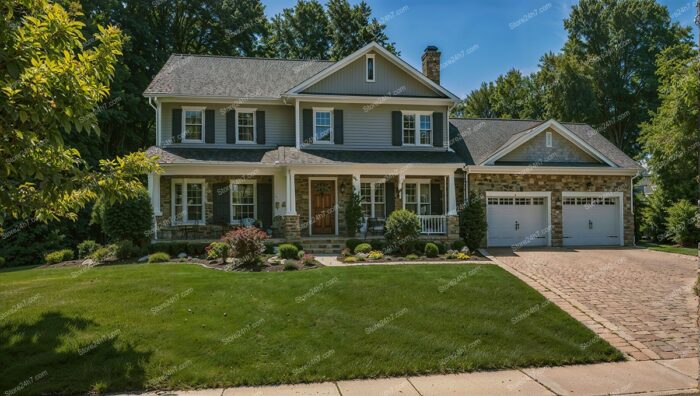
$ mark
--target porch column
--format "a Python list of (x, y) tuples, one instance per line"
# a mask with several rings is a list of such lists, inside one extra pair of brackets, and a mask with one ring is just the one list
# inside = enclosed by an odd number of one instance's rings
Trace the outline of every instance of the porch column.
[(292, 170), (288, 170), (287, 173), (287, 208), (286, 215), (296, 215), (295, 188), (295, 175)]
[(352, 175), (353, 181), (353, 189), (354, 193), (360, 194), (361, 187), (361, 183), (360, 174), (354, 174)]
[(158, 239), (158, 234), (157, 236), (158, 228), (157, 217), (162, 215), (160, 205), (160, 175), (156, 173), (149, 173), (147, 179), (148, 177), (148, 190), (150, 198), (153, 211), (152, 228), (153, 239)]
[(456, 195), (455, 180), (454, 171), (448, 175), (448, 210), (447, 215), (453, 216), (457, 214)]

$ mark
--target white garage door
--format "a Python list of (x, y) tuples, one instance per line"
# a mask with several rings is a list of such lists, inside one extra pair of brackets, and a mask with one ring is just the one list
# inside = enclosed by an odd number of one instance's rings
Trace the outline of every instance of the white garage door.
[(620, 245), (622, 238), (620, 234), (620, 197), (586, 197), (564, 196), (563, 201), (563, 246), (587, 246)]
[(488, 224), (487, 241), (488, 246), (516, 246), (520, 247), (533, 246), (547, 246), (549, 229), (548, 225), (547, 208), (547, 197), (487, 197), (487, 220)]

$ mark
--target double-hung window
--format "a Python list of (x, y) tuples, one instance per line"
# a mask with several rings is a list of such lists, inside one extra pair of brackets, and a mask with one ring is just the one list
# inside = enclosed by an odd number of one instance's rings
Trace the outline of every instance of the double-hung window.
[(426, 182), (406, 182), (404, 188), (404, 205), (405, 209), (412, 211), (417, 214), (422, 215), (431, 215), (431, 198), (430, 183)]
[(385, 183), (382, 181), (370, 181), (366, 182), (362, 182), (360, 186), (361, 203), (363, 212), (365, 218), (373, 218), (384, 219), (386, 215), (385, 210)]
[(403, 144), (406, 145), (421, 145), (428, 146), (432, 144), (432, 113), (424, 112), (402, 112)]
[(333, 109), (327, 108), (313, 108), (313, 122), (314, 120), (313, 130), (314, 134), (313, 139), (314, 143), (322, 143), (329, 144), (333, 142)]
[(204, 112), (205, 108), (201, 107), (182, 107), (182, 134), (181, 138), (182, 142), (195, 142), (200, 143), (204, 141)]
[(255, 143), (256, 132), (255, 109), (245, 109), (239, 108), (236, 112), (236, 126), (237, 142), (242, 143)]
[(205, 182), (201, 179), (175, 179), (172, 185), (172, 208), (174, 216), (173, 221), (174, 224), (203, 224), (205, 220)]
[(236, 224), (242, 223), (244, 219), (256, 219), (256, 185), (254, 180), (233, 180), (230, 185), (231, 197), (231, 223)]

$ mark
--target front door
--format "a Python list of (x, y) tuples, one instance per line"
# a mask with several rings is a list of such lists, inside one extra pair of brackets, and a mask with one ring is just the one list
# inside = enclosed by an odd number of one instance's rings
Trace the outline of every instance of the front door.
[(335, 181), (329, 180), (312, 180), (310, 184), (311, 192), (311, 215), (310, 222), (312, 234), (316, 235), (323, 234), (335, 234)]

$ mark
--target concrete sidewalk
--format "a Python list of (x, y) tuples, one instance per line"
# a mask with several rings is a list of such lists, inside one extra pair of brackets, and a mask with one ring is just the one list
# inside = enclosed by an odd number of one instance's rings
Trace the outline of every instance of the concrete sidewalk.
[(630, 395), (670, 395), (697, 392), (698, 360), (691, 358), (682, 359), (647, 361), (633, 361), (572, 366), (442, 375), (331, 382), (322, 383), (260, 387), (247, 387), (175, 392), (162, 391), (142, 394), (149, 395), (215, 396), (305, 396), (357, 396), (380, 395), (386, 396), (493, 395)]

